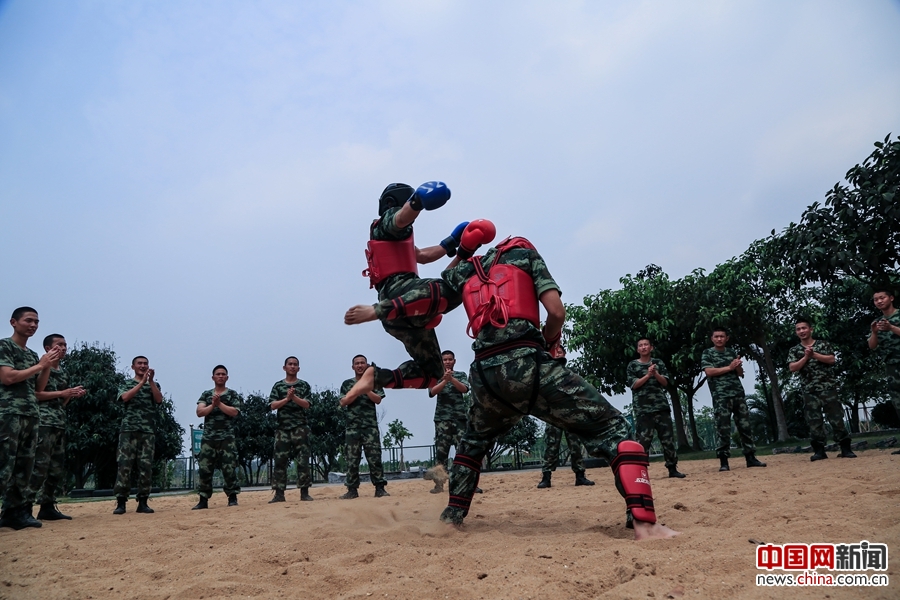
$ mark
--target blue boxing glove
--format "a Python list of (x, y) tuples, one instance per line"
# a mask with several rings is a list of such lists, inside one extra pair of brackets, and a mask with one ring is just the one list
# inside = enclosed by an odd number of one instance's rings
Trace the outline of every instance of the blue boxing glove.
[(450, 235), (439, 243), (444, 248), (448, 257), (452, 257), (456, 255), (458, 247), (460, 243), (463, 231), (469, 223), (467, 220), (467, 222), (463, 222), (456, 226)]
[(426, 210), (434, 210), (441, 207), (449, 200), (451, 193), (445, 183), (438, 181), (432, 181), (424, 183), (418, 187), (410, 199), (409, 203), (412, 209), (417, 211)]

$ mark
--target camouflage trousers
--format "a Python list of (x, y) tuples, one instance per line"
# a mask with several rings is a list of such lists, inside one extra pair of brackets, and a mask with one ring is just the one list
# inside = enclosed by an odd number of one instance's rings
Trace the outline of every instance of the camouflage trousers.
[(896, 364), (886, 364), (886, 370), (887, 386), (889, 395), (892, 403), (899, 417), (900, 417), (900, 365)]
[(360, 461), (364, 450), (369, 469), (371, 483), (376, 486), (386, 484), (384, 473), (381, 452), (382, 451), (378, 428), (360, 431), (347, 431), (345, 441), (345, 456), (347, 463), (346, 487), (356, 489), (360, 485), (359, 471)]
[(272, 489), (284, 492), (287, 486), (287, 468), (292, 459), (296, 460), (298, 481), (298, 488), (310, 487), (311, 481), (309, 462), (311, 453), (308, 439), (309, 431), (304, 427), (297, 427), (292, 429), (279, 429), (275, 431), (274, 452), (274, 467)]
[(582, 448), (580, 442), (568, 433), (559, 428), (548, 425), (545, 429), (544, 437), (545, 443), (545, 449), (543, 460), (542, 473), (551, 472), (555, 471), (558, 465), (562, 439), (564, 434), (569, 450), (572, 470), (576, 473), (584, 472), (584, 464)]
[(137, 464), (138, 480), (138, 490), (137, 495), (138, 499), (149, 497), (152, 479), (153, 458), (155, 446), (155, 435), (151, 433), (132, 431), (120, 431), (117, 455), (118, 471), (114, 491), (117, 498), (129, 498), (131, 487), (131, 473), (133, 466)]
[(435, 451), (435, 464), (441, 464), (448, 467), (449, 451), (451, 446), (459, 447), (460, 440), (465, 432), (466, 426), (466, 419), (460, 420), (448, 420), (434, 421), (435, 431), (434, 441)]
[(223, 492), (227, 495), (238, 494), (241, 490), (237, 477), (238, 457), (234, 436), (224, 437), (209, 437), (204, 433), (201, 443), (201, 448), (198, 460), (198, 494), (204, 498), (210, 498), (213, 492), (212, 482), (215, 469), (221, 469), (224, 481)]
[(38, 444), (33, 472), (31, 477), (29, 502), (41, 504), (56, 503), (56, 495), (62, 484), (65, 476), (66, 442), (65, 429), (53, 427), (39, 426)]
[(849, 439), (849, 434), (844, 424), (844, 414), (842, 405), (835, 390), (829, 389), (827, 390), (819, 390), (809, 393), (803, 393), (804, 407), (804, 417), (809, 427), (811, 441), (825, 443), (827, 438), (823, 416), (823, 411), (832, 428), (834, 442), (840, 442), (844, 439)]
[(482, 460), (495, 439), (508, 431), (526, 415), (532, 415), (556, 427), (566, 430), (581, 440), (590, 455), (611, 460), (617, 455), (617, 445), (628, 438), (628, 424), (621, 414), (588, 382), (543, 351), (537, 351), (531, 355), (511, 360), (497, 366), (480, 368), (478, 361), (472, 364), (470, 379), (474, 400), (469, 413), (468, 427), (461, 441), (450, 472), (450, 501), (440, 517), (443, 522), (460, 524), (466, 516), (479, 479)]
[(27, 503), (30, 495), (29, 488), (30, 479), (34, 464), (38, 438), (39, 418), (18, 415), (0, 414), (0, 493), (3, 510), (20, 507)]
[(677, 465), (677, 456), (673, 424), (669, 409), (635, 415), (635, 440), (643, 445), (645, 451), (649, 452), (654, 432), (658, 435), (663, 452), (666, 467), (673, 467)]
[(749, 416), (749, 411), (746, 403), (745, 394), (714, 394), (712, 401), (717, 433), (717, 456), (726, 458), (730, 457), (731, 433), (732, 433), (731, 420), (733, 414), (735, 425), (740, 437), (744, 455), (755, 454), (756, 447), (752, 437)]
[[(440, 312), (448, 312), (461, 303), (461, 297), (446, 286), (442, 279), (409, 279), (382, 290), (379, 294), (379, 302), (373, 306), (386, 332), (403, 343), (412, 360), (403, 362), (396, 370), (376, 368), (375, 383), (384, 388), (424, 388), (432, 386), (443, 376), (443, 366), (441, 360), (441, 350), (434, 328), (426, 328)], [(414, 306), (419, 313), (424, 303), (426, 311), (414, 316), (403, 316), (408, 307), (412, 313)], [(436, 295), (447, 302), (444, 309), (440, 311)], [(389, 315), (394, 317), (387, 321)]]

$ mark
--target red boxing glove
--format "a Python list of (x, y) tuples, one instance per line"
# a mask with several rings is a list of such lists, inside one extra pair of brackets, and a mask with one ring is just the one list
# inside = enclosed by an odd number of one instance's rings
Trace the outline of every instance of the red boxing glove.
[(463, 231), (458, 251), (458, 255), (462, 261), (472, 257), (481, 245), (489, 243), (496, 237), (496, 229), (494, 225), (491, 221), (484, 219), (478, 219), (470, 222)]

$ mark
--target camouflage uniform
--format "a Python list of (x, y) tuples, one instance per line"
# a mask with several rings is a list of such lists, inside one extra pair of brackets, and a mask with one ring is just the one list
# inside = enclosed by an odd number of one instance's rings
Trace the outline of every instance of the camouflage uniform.
[[(56, 398), (38, 403), (40, 414), (40, 422), (37, 453), (30, 483), (30, 497), (29, 502), (34, 503), (37, 496), (37, 504), (56, 503), (56, 495), (64, 480), (65, 475), (66, 441), (66, 409), (63, 398)], [(44, 391), (49, 392), (67, 390), (70, 386), (65, 371), (52, 369)]]
[[(10, 385), (0, 384), (0, 493), (3, 510), (16, 509), (27, 505), (30, 494), (29, 489), (30, 478), (33, 470), (38, 437), (39, 411), (35, 394), (36, 375), (26, 380)], [(0, 366), (6, 366), (16, 370), (25, 370), (34, 366), (39, 362), (37, 354), (29, 348), (22, 348), (10, 338), (0, 339)]]
[[(447, 299), (447, 306), (443, 312), (448, 312), (461, 303), (461, 297), (447, 288), (442, 279), (424, 279), (413, 273), (396, 273), (376, 285), (379, 303), (375, 305), (375, 311), (386, 332), (403, 343), (412, 360), (406, 361), (395, 370), (376, 368), (375, 381), (379, 387), (395, 388), (408, 387), (409, 381), (423, 381), (418, 387), (431, 387), (443, 376), (443, 367), (440, 354), (441, 350), (434, 329), (424, 328), (438, 315), (436, 301), (434, 311), (420, 316), (404, 316), (387, 321), (386, 316), (395, 306), (393, 300), (402, 296), (407, 303), (422, 299), (432, 298), (433, 292), (439, 290), (441, 297)], [(413, 236), (413, 227), (397, 228), (394, 224), (394, 218), (400, 208), (389, 208), (371, 228), (371, 239), (382, 241), (401, 241)]]
[[(900, 337), (890, 331), (877, 331), (878, 345), (876, 350), (884, 359), (888, 393), (899, 417), (900, 415)], [(900, 310), (896, 310), (891, 316), (884, 318), (895, 326), (900, 327)]]
[[(797, 372), (801, 380), (804, 403), (804, 416), (810, 429), (811, 441), (825, 445), (826, 435), (823, 418), (823, 411), (832, 428), (834, 441), (839, 443), (850, 436), (844, 424), (844, 415), (841, 402), (838, 398), (833, 371), (833, 366), (820, 362), (814, 358), (810, 358), (806, 365)], [(825, 355), (835, 355), (829, 342), (815, 340), (812, 347), (814, 352)], [(790, 349), (788, 355), (788, 363), (799, 361), (804, 357), (804, 345), (798, 344)]]
[(566, 440), (570, 453), (571, 469), (577, 474), (585, 472), (582, 448), (580, 442), (568, 433), (557, 427), (550, 425), (546, 425), (544, 434), (545, 448), (543, 459), (542, 473), (549, 473), (555, 471), (558, 465), (562, 438), (565, 433)]
[(643, 445), (645, 451), (649, 452), (654, 431), (656, 432), (663, 450), (666, 467), (675, 467), (678, 462), (669, 402), (667, 392), (655, 377), (651, 377), (640, 387), (636, 389), (631, 388), (637, 380), (642, 378), (647, 374), (650, 364), (655, 364), (658, 373), (668, 380), (668, 375), (665, 364), (661, 359), (651, 358), (649, 363), (644, 363), (637, 359), (630, 362), (627, 367), (627, 382), (632, 391), (632, 408), (634, 419), (636, 440)]
[[(131, 487), (131, 470), (136, 461), (139, 476), (137, 498), (146, 499), (150, 493), (152, 478), (153, 457), (155, 448), (155, 420), (158, 406), (152, 395), (150, 385), (160, 385), (146, 382), (129, 402), (124, 402), (125, 412), (121, 425), (117, 455), (118, 472), (114, 490), (117, 498), (128, 498)], [(120, 386), (117, 400), (121, 400), (123, 395), (141, 382), (133, 377)]]
[[(444, 387), (437, 395), (434, 417), (435, 435), (434, 439), (435, 451), (435, 464), (447, 465), (451, 445), (457, 448), (466, 428), (466, 414), (470, 404), (465, 392), (460, 392), (450, 383), (446, 383)], [(453, 371), (452, 376), (468, 388), (469, 383), (465, 373), (458, 371)]]
[[(240, 493), (241, 489), (237, 479), (238, 456), (233, 428), (234, 418), (226, 415), (217, 406), (204, 420), (201, 448), (198, 460), (198, 492), (201, 498), (210, 498), (213, 492), (212, 482), (214, 471), (217, 467), (221, 470), (224, 481), (223, 492), (229, 496)], [(228, 389), (219, 397), (222, 403), (240, 410), (242, 406), (241, 398), (235, 391)], [(212, 404), (214, 389), (203, 392), (197, 405), (207, 406)]]
[[(459, 446), (450, 474), (450, 502), (440, 517), (443, 522), (460, 524), (467, 514), (479, 478), (482, 459), (497, 437), (504, 434), (526, 415), (532, 415), (576, 435), (584, 444), (591, 455), (611, 460), (616, 456), (618, 443), (628, 437), (628, 422), (591, 384), (543, 351), (544, 340), (540, 330), (525, 319), (511, 319), (506, 327), (500, 329), (487, 324), (478, 334), (472, 347), (476, 354), (470, 373), (471, 389), (474, 397), (467, 429)], [(499, 262), (514, 265), (531, 276), (538, 297), (547, 290), (559, 290), (537, 250), (514, 248), (503, 253)], [(458, 293), (475, 272), (471, 263), (464, 262), (442, 274), (449, 287)], [(486, 270), (490, 267), (497, 250), (493, 247), (481, 260)]]
[[(359, 468), (363, 450), (364, 450), (369, 469), (371, 483), (376, 487), (386, 485), (381, 454), (382, 450), (376, 410), (376, 405), (366, 394), (359, 396), (350, 404), (345, 407), (347, 411), (346, 419), (345, 458), (347, 462), (347, 473), (345, 485), (350, 489), (357, 489), (360, 483), (359, 474)], [(340, 392), (343, 397), (356, 382), (355, 377), (343, 381)], [(373, 391), (383, 398), (385, 394), (381, 388), (377, 388)]]
[[(755, 455), (756, 448), (751, 435), (749, 412), (746, 402), (744, 390), (739, 377), (736, 373), (730, 372), (722, 375), (707, 378), (712, 398), (718, 439), (717, 456), (726, 458), (730, 457), (731, 433), (731, 421), (732, 413), (740, 437), (744, 456)], [(726, 348), (721, 352), (712, 347), (703, 351), (701, 358), (701, 369), (727, 367), (738, 356), (732, 349)]]
[[(309, 430), (306, 410), (294, 402), (289, 402), (277, 410), (277, 425), (274, 446), (274, 468), (272, 489), (284, 492), (287, 486), (287, 468), (292, 459), (296, 459), (299, 488), (309, 487), (311, 483), (309, 463), (311, 453), (309, 443)], [(294, 388), (295, 398), (308, 399), (311, 393), (309, 383), (299, 379), (290, 385), (282, 379), (273, 386), (269, 399), (270, 403), (281, 400), (287, 397), (289, 389)]]

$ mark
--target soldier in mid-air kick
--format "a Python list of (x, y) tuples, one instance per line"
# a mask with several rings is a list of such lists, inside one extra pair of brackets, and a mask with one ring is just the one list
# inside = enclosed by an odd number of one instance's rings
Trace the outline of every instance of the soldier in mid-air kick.
[(397, 183), (387, 185), (379, 201), (379, 217), (370, 228), (370, 239), (366, 253), (368, 268), (364, 273), (378, 292), (379, 303), (372, 305), (357, 305), (348, 310), (345, 316), (345, 324), (356, 324), (379, 319), (388, 333), (403, 343), (411, 359), (392, 370), (371, 366), (348, 392), (345, 398), (355, 398), (372, 390), (376, 386), (384, 388), (432, 388), (444, 375), (440, 348), (434, 328), (443, 314), (461, 303), (458, 294), (449, 293), (442, 279), (426, 279), (418, 277), (417, 264), (427, 264), (445, 256), (453, 256), (466, 223), (461, 223), (441, 244), (420, 249), (414, 245), (412, 225), (422, 210), (434, 210), (446, 203), (451, 193), (443, 182), (427, 182), (414, 191), (409, 185)]

